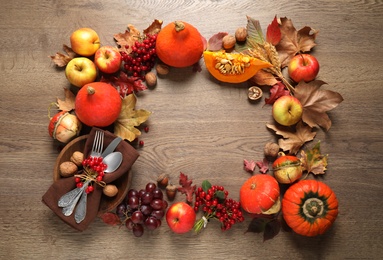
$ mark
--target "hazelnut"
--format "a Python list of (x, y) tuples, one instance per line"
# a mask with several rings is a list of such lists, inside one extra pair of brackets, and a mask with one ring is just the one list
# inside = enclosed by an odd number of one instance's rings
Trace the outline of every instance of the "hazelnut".
[(159, 175), (157, 179), (158, 186), (161, 188), (166, 188), (166, 187), (168, 184), (169, 179), (167, 174), (163, 173)]
[(158, 75), (163, 75), (163, 76), (168, 74), (170, 69), (168, 65), (164, 64), (157, 64), (156, 67), (156, 71)]
[(78, 167), (81, 166), (84, 159), (84, 154), (82, 152), (76, 151), (72, 154), (72, 155), (70, 159), (70, 161), (77, 165)]
[(117, 195), (118, 191), (118, 189), (115, 185), (111, 184), (107, 184), (103, 189), (103, 194), (109, 197), (113, 197)]
[(145, 80), (148, 87), (154, 87), (157, 83), (157, 76), (152, 72), (148, 72), (145, 76)]
[(236, 41), (241, 42), (242, 42), (246, 41), (248, 33), (247, 34), (247, 29), (243, 27), (241, 27), (236, 30), (235, 35)]
[(176, 195), (177, 191), (177, 186), (172, 184), (170, 184), (166, 186), (166, 194), (169, 201), (173, 201)]
[(264, 149), (264, 155), (267, 157), (272, 158), (276, 158), (278, 155), (280, 148), (278, 144), (273, 142), (269, 142), (265, 144)]
[(232, 35), (227, 35), (223, 37), (222, 41), (222, 45), (225, 50), (227, 50), (231, 49), (235, 46), (236, 40), (234, 36)]
[(71, 161), (66, 161), (62, 163), (61, 163), (59, 167), (60, 171), (60, 175), (63, 177), (69, 177), (74, 175), (78, 170), (78, 168), (76, 164)]

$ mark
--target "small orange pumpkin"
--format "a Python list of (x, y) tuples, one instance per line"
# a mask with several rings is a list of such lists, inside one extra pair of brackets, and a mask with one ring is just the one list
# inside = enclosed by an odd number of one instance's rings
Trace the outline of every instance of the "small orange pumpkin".
[(272, 67), (272, 64), (271, 64), (241, 53), (227, 53), (224, 51), (210, 52), (212, 51), (204, 51), (203, 55), (206, 67), (211, 74), (218, 80), (223, 82), (232, 83), (239, 83), (244, 82), (248, 80), (254, 76), (259, 70), (265, 68)]
[(198, 62), (202, 55), (204, 49), (204, 45), (201, 34), (199, 32), (195, 27), (188, 23), (181, 21), (176, 21), (167, 25), (158, 33), (156, 43), (156, 53), (159, 59), (166, 64), (173, 67), (187, 67), (192, 65)]
[(76, 97), (75, 104), (75, 111), (77, 116), (81, 122), (89, 126), (105, 127), (111, 125), (118, 117), (120, 113), (122, 105), (122, 101), (120, 96), (118, 92), (114, 87), (109, 84), (102, 82), (93, 82), (83, 86), (78, 92)]
[(293, 231), (301, 235), (310, 237), (325, 233), (328, 230), (335, 220), (338, 214), (338, 201), (334, 192), (330, 188), (330, 187), (322, 182), (314, 180), (301, 180), (288, 188), (282, 201), (282, 211), (284, 219)]
[(257, 174), (249, 178), (242, 186), (240, 190), (240, 202), (243, 209), (249, 213), (258, 214), (266, 212), (279, 202), (280, 190), (279, 185), (275, 178), (269, 175), (265, 174)]
[(278, 182), (284, 184), (289, 184), (294, 182), (300, 178), (301, 178), (302, 174), (302, 168), (300, 159), (298, 157), (291, 155), (282, 155), (275, 160), (272, 166), (274, 173), (274, 175)]

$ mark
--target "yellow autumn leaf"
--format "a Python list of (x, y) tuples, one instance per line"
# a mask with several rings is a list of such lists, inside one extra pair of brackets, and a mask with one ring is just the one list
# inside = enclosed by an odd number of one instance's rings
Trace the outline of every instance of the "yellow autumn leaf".
[(147, 120), (151, 114), (151, 112), (143, 109), (135, 110), (135, 106), (137, 100), (134, 94), (127, 95), (122, 101), (122, 106), (120, 114), (114, 124), (114, 131), (115, 135), (120, 136), (120, 137), (129, 141), (133, 141), (137, 137), (141, 135), (141, 131), (135, 127), (139, 126)]

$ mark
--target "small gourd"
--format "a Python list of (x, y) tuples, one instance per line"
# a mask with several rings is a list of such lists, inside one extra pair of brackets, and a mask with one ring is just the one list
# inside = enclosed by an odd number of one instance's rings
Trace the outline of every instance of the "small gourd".
[(176, 21), (169, 24), (162, 28), (160, 32), (158, 33), (156, 43), (156, 53), (159, 59), (164, 63), (168, 65), (173, 67), (177, 67), (181, 68), (190, 66), (198, 62), (201, 57), (204, 50), (204, 45), (203, 38), (199, 32), (195, 27), (188, 23), (181, 21)]
[(76, 97), (75, 104), (75, 110), (76, 114), (80, 121), (89, 126), (105, 127), (111, 125), (118, 117), (120, 113), (122, 105), (122, 101), (120, 96), (118, 92), (114, 87), (109, 84), (102, 82), (93, 82), (83, 86), (78, 92)]
[(222, 50), (216, 52), (206, 51), (205, 50), (203, 54), (206, 67), (212, 76), (218, 80), (222, 82), (233, 83), (239, 83), (244, 82), (248, 80), (254, 76), (259, 70), (265, 68), (272, 67), (271, 64), (241, 53), (228, 53)]
[(272, 166), (274, 172), (274, 176), (277, 180), (280, 183), (285, 184), (289, 184), (294, 182), (301, 178), (302, 176), (303, 168), (302, 170), (301, 162), (299, 158), (293, 155), (285, 155), (281, 152), (281, 156), (277, 158), (274, 162)]
[(319, 235), (324, 233), (329, 229), (336, 219), (338, 214), (338, 201), (334, 192), (330, 188), (329, 186), (322, 182), (315, 180), (302, 180), (289, 187), (284, 195), (282, 202), (282, 211), (284, 219), (289, 227), (295, 232), (301, 235), (310, 237)]

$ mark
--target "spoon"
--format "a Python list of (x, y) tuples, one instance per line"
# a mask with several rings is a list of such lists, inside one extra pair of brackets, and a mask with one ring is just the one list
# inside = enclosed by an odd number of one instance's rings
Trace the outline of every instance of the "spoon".
[(123, 159), (123, 157), (121, 152), (115, 152), (108, 154), (103, 160), (103, 164), (104, 162), (107, 166), (107, 169), (103, 171), (106, 173), (114, 172), (121, 164)]

